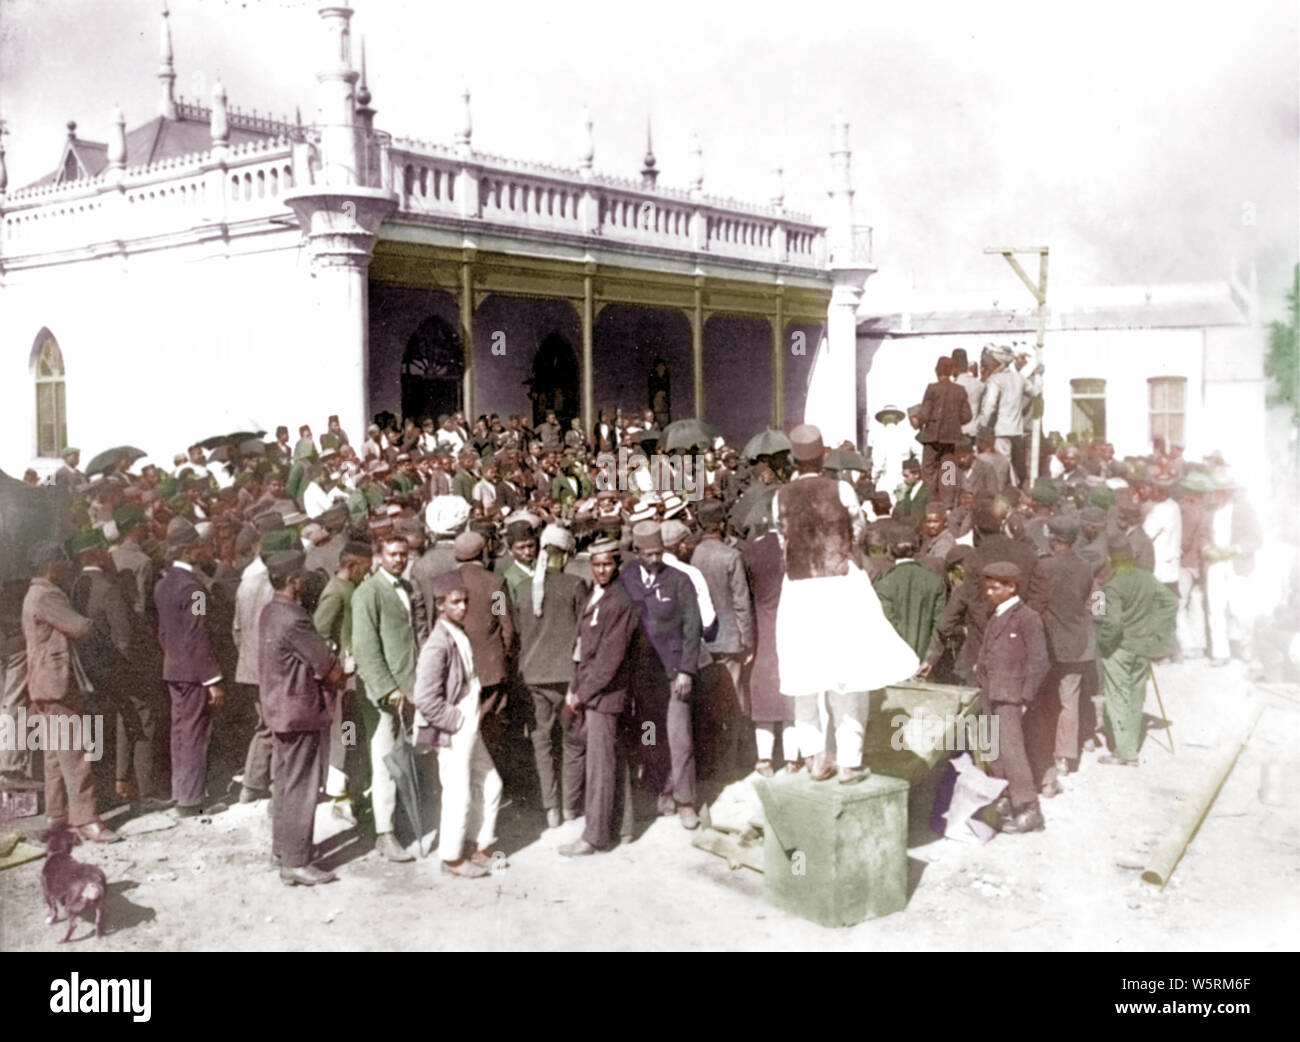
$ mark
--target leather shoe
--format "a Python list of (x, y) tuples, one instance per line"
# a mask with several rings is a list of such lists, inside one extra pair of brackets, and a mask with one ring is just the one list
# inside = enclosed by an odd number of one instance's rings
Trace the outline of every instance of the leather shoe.
[(667, 795), (660, 795), (658, 798), (658, 814), (662, 816), (667, 816), (675, 813), (675, 804), (671, 796)]
[(1009, 797), (1004, 795), (998, 798), (993, 804), (993, 808), (1001, 820), (1009, 820), (1012, 816), (1012, 810)]
[(489, 870), (481, 865), (475, 864), (471, 859), (462, 859), (455, 863), (444, 861), (440, 861), (440, 868), (443, 873), (470, 878), (478, 878), (485, 877), (490, 874)]
[(201, 805), (177, 805), (174, 809), (175, 815), (180, 818), (197, 817), (203, 813), (203, 809)]
[(1119, 757), (1109, 753), (1098, 756), (1097, 762), (1101, 764), (1119, 766), (1137, 767), (1139, 762), (1137, 758), (1127, 759)]
[(688, 830), (693, 830), (699, 827), (700, 821), (695, 809), (690, 804), (677, 804), (676, 809), (682, 827)]
[(282, 883), (288, 886), (300, 885), (309, 886), (317, 885), (335, 881), (337, 877), (333, 872), (320, 869), (313, 865), (309, 864), (304, 866), (294, 867), (280, 866), (280, 876)]
[(269, 798), (270, 793), (262, 790), (258, 790), (247, 786), (241, 786), (238, 801), (241, 804), (252, 803), (265, 798)]
[(496, 851), (490, 852), (476, 850), (468, 859), (473, 863), (491, 871), (497, 864), (503, 869), (508, 867), (508, 861), (504, 854)]
[(96, 821), (86, 825), (78, 827), (77, 832), (84, 840), (101, 843), (114, 843), (122, 841), (122, 837), (101, 822)]
[(377, 835), (374, 849), (389, 861), (401, 863), (415, 861), (414, 857), (401, 846), (391, 831)]
[(1043, 830), (1046, 826), (1040, 810), (1036, 805), (1021, 811), (1002, 823), (1000, 831), (1010, 834), (1019, 834)]
[(572, 858), (592, 855), (598, 852), (596, 848), (584, 840), (580, 838), (579, 839), (564, 845), (559, 848), (559, 853), (563, 856)]
[(1060, 758), (1055, 761), (1056, 775), (1058, 780), (1067, 776), (1070, 772), (1069, 760), (1065, 758)]
[(841, 767), (838, 772), (838, 783), (842, 785), (848, 785), (860, 783), (870, 777), (871, 773), (870, 768), (864, 767)]
[(560, 827), (562, 820), (561, 813), (558, 808), (551, 808), (546, 811), (546, 821), (548, 830)]
[(761, 777), (766, 778), (770, 778), (774, 776), (774, 771), (771, 760), (760, 760), (756, 762), (755, 771)]
[(835, 776), (836, 770), (833, 761), (824, 754), (818, 754), (813, 757), (806, 758), (805, 762), (811, 779), (815, 781), (825, 781)]

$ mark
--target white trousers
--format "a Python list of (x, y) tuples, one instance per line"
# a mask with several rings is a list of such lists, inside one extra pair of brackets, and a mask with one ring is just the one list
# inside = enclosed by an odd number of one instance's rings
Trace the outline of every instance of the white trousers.
[(1248, 654), (1252, 606), (1251, 601), (1251, 578), (1238, 576), (1231, 560), (1207, 565), (1205, 580), (1206, 612), (1208, 616), (1211, 658), (1226, 659), (1231, 657), (1231, 641), (1244, 644)]
[(451, 738), (451, 745), (437, 749), (439, 779), (442, 788), (438, 855), (442, 861), (459, 861), (464, 855), (465, 840), (471, 829), (475, 829), (475, 850), (490, 850), (496, 841), (496, 825), (502, 792), (502, 782), (480, 733), (478, 698), (465, 698), (457, 706), (465, 717), (462, 726)]
[(343, 703), (344, 699), (341, 693), (335, 700), (333, 717), (330, 726), (328, 746), (324, 749), (322, 758), (327, 764), (325, 790), (327, 797), (340, 798), (346, 795), (347, 778), (345, 772), (329, 763), (330, 751), (342, 743)]
[(383, 759), (397, 744), (399, 723), (395, 713), (380, 711), (374, 729), (369, 738), (369, 748), (371, 760), (371, 798), (375, 830), (377, 834), (394, 831), (394, 820), (397, 797), (395, 780), (391, 777)]
[(792, 762), (801, 758), (798, 735), (794, 725), (782, 725), (770, 723), (756, 723), (755, 728), (755, 738), (757, 750), (757, 759), (762, 760), (772, 760), (774, 753), (777, 727), (782, 727), (782, 739), (783, 753), (787, 762)]
[(1179, 606), (1176, 625), (1177, 638), (1180, 651), (1183, 655), (1198, 656), (1204, 652), (1206, 643), (1205, 622), (1204, 585), (1197, 580), (1191, 569), (1180, 569), (1179, 584)]
[[(833, 737), (837, 765), (841, 767), (857, 767), (862, 766), (869, 692), (849, 692), (825, 691), (814, 695), (799, 696), (795, 700), (795, 729), (799, 755), (805, 757), (830, 752), (827, 739)], [(793, 759), (787, 747), (787, 759)]]

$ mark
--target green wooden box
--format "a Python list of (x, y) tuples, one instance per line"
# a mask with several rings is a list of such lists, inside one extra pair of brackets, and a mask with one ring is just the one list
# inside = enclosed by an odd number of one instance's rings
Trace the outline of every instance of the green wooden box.
[[(967, 723), (973, 723), (978, 713), (978, 688), (908, 680), (870, 693), (868, 716), (864, 744), (864, 762), (874, 772), (900, 778), (912, 785), (918, 784), (938, 765), (971, 745), (969, 739), (979, 733)], [(977, 762), (982, 762), (977, 750), (970, 749)]]
[(764, 896), (768, 902), (793, 914), (829, 927), (847, 926), (900, 911), (907, 905), (908, 784), (900, 779), (874, 774), (856, 785), (844, 786), (835, 781), (813, 782), (803, 773), (754, 782), (767, 816), (764, 832)]

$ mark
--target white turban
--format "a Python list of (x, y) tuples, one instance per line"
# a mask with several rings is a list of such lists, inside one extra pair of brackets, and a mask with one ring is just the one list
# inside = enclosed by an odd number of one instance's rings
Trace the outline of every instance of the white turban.
[(469, 519), (471, 507), (463, 497), (456, 495), (441, 495), (433, 498), (427, 506), (425, 514), (425, 523), (436, 538), (453, 537), (463, 531)]
[(570, 530), (554, 523), (545, 526), (539, 541), (539, 558), (532, 581), (532, 606), (535, 619), (541, 617), (544, 599), (546, 578), (549, 567), (550, 550), (554, 550), (563, 555), (572, 554), (576, 548), (575, 538)]

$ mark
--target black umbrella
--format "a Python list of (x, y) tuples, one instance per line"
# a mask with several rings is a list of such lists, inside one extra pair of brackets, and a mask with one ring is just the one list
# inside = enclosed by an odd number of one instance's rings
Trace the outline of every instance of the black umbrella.
[(867, 472), (871, 471), (871, 462), (861, 453), (856, 450), (845, 450), (837, 449), (830, 452), (824, 465), (826, 469), (841, 471), (848, 470)]
[(666, 426), (663, 431), (663, 443), (668, 450), (689, 449), (699, 445), (710, 445), (718, 434), (717, 429), (705, 421), (693, 418), (675, 421)]
[(782, 431), (774, 429), (766, 429), (753, 436), (746, 444), (742, 453), (745, 458), (752, 460), (764, 455), (773, 455), (783, 451), (790, 451), (792, 446), (788, 438)]
[(414, 746), (407, 740), (404, 727), (399, 724), (399, 741), (384, 757), (384, 763), (396, 786), (397, 804), (412, 826), (421, 858), (426, 857), (422, 837), (423, 832), (420, 794), (420, 781), (418, 755)]
[(752, 486), (741, 495), (731, 509), (730, 518), (735, 528), (742, 531), (747, 527), (767, 524), (771, 521), (772, 504), (776, 491), (776, 485), (764, 485), (760, 483)]
[(241, 443), (250, 439), (261, 439), (266, 433), (265, 429), (256, 431), (238, 431), (227, 434), (211, 436), (196, 443), (201, 447), (208, 450), (213, 449), (220, 445), (231, 442)]
[(42, 540), (62, 541), (68, 512), (67, 492), (58, 486), (31, 486), (0, 472), (0, 581), (25, 579), (32, 575), (27, 556), (35, 543)]
[(105, 450), (94, 457), (84, 469), (84, 473), (89, 477), (105, 471), (116, 465), (123, 456), (127, 456), (133, 462), (144, 457), (148, 454), (141, 449), (128, 445), (124, 445)]

